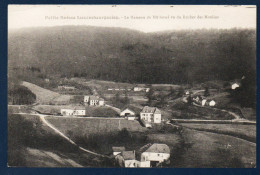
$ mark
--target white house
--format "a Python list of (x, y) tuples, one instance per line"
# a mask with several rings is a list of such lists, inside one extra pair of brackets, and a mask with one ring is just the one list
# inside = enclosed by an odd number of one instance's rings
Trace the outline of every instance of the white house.
[(114, 157), (115, 156), (123, 152), (124, 150), (125, 152), (125, 147), (112, 147), (113, 153)]
[(205, 106), (207, 101), (208, 100), (204, 99), (202, 101), (202, 106)]
[(161, 123), (161, 112), (158, 108), (154, 107), (145, 106), (140, 113), (140, 120), (143, 120), (149, 122), (157, 123)]
[(150, 91), (150, 88), (140, 87), (134, 87), (134, 91), (137, 92), (143, 91), (148, 92)]
[(61, 114), (64, 116), (69, 116), (73, 115), (74, 110), (72, 109), (61, 109)]
[(89, 105), (92, 106), (103, 106), (104, 104), (104, 99), (97, 96), (92, 96), (94, 95), (90, 96), (84, 96), (84, 103)]
[(86, 111), (85, 108), (81, 107), (75, 107), (72, 109), (61, 109), (61, 114), (64, 116), (84, 116), (86, 115)]
[(237, 83), (233, 83), (231, 86), (232, 91), (233, 90), (241, 86)]
[(73, 86), (61, 85), (59, 85), (58, 88), (60, 90), (70, 90), (71, 91), (77, 89)]
[(153, 143), (155, 144), (148, 144), (144, 146), (140, 149), (140, 154), (141, 154), (140, 158), (140, 162), (139, 167), (156, 167), (158, 164), (163, 162), (169, 160), (170, 156), (170, 148), (165, 144)]
[(215, 106), (216, 104), (217, 103), (213, 100), (212, 99), (209, 103), (209, 106)]

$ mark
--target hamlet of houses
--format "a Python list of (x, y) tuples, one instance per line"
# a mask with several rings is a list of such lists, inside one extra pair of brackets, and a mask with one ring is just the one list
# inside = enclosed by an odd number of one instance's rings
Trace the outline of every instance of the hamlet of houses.
[(153, 144), (149, 143), (138, 150), (127, 151), (126, 152), (125, 147), (112, 147), (114, 157), (117, 164), (121, 167), (157, 167), (161, 165), (163, 164), (161, 163), (169, 163), (170, 153), (170, 149), (166, 144), (154, 143)]
[[(152, 123), (159, 124), (161, 123), (161, 112), (158, 108), (154, 107), (145, 106), (140, 112), (136, 110), (134, 110), (129, 107), (124, 108), (120, 113), (120, 117), (123, 117), (129, 120), (141, 119), (140, 120), (140, 122), (146, 127), (152, 127)], [(67, 109), (61, 109), (61, 115), (66, 116), (85, 116), (86, 114), (86, 110), (84, 106), (77, 106)], [(104, 106), (105, 104), (104, 99), (97, 96), (92, 95), (90, 96), (84, 96), (84, 100), (83, 101), (85, 106)], [(137, 113), (140, 113), (138, 117)]]

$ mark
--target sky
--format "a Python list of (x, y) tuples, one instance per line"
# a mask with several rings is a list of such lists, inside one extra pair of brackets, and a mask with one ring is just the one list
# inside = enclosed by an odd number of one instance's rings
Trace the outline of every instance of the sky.
[(30, 27), (45, 27), (69, 25), (83, 25), (109, 27), (119, 27), (137, 30), (144, 32), (153, 32), (171, 30), (194, 29), (208, 29), (212, 28), (219, 29), (242, 28), (256, 28), (256, 6), (234, 6), (212, 5), (115, 5), (37, 5), (8, 5), (8, 29), (16, 29)]

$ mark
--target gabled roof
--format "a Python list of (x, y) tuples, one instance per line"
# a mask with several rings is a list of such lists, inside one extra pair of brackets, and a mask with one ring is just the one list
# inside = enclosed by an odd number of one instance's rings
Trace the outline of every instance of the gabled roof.
[(145, 106), (142, 110), (141, 112), (144, 113), (154, 113), (161, 114), (161, 112), (158, 108), (154, 107)]
[(112, 147), (113, 152), (121, 152), (125, 151), (125, 147)]
[(161, 144), (155, 143), (153, 144), (144, 151), (142, 152), (146, 152), (159, 153), (170, 153), (170, 149), (169, 146), (165, 145), (167, 144)]
[(133, 109), (132, 111), (132, 109), (127, 107), (128, 108), (124, 108), (124, 109), (120, 111), (123, 112), (126, 110), (129, 110), (133, 112), (134, 113), (135, 113)]
[(122, 155), (125, 161), (126, 160), (135, 160), (135, 152), (133, 151), (124, 151), (123, 150)]
[(125, 111), (124, 110), (128, 109), (133, 112), (136, 113), (140, 113), (141, 111), (141, 109), (132, 105), (128, 105), (126, 106), (123, 108), (122, 108), (121, 112)]

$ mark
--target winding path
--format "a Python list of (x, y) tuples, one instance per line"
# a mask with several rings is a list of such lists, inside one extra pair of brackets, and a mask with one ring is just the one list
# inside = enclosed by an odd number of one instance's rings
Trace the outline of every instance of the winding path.
[(68, 137), (55, 127), (46, 120), (45, 117), (49, 115), (38, 114), (34, 114), (22, 113), (14, 113), (17, 114), (25, 115), (23, 114), (30, 115), (38, 116), (42, 122), (53, 130), (60, 136), (64, 138), (66, 140), (72, 144), (76, 146), (81, 150), (88, 153), (93, 155), (102, 157), (109, 158), (108, 156), (96, 153), (92, 151), (86, 149), (78, 145), (72, 140)]

